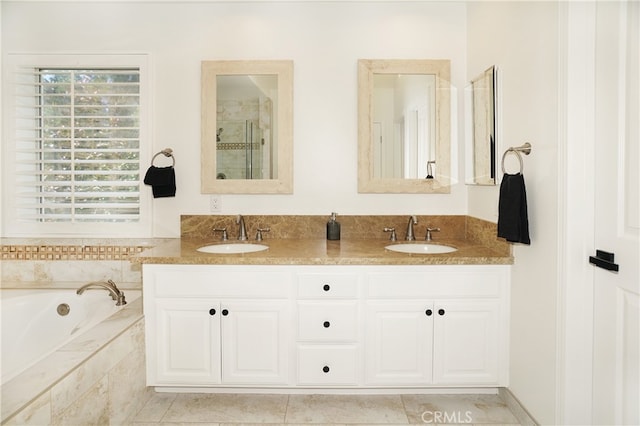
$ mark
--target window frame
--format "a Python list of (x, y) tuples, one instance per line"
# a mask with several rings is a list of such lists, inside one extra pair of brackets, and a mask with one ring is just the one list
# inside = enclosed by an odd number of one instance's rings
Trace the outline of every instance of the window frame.
[[(145, 170), (144, 160), (151, 157), (151, 109), (149, 67), (149, 56), (144, 54), (7, 54), (3, 77), (2, 98), (3, 124), (2, 149), (2, 237), (83, 237), (98, 238), (102, 237), (137, 238), (152, 237), (152, 202), (151, 191), (143, 182)], [(86, 222), (42, 222), (21, 220), (18, 216), (18, 195), (15, 183), (17, 147), (15, 139), (17, 135), (15, 95), (17, 81), (14, 76), (17, 71), (24, 68), (43, 69), (51, 68), (70, 69), (109, 69), (138, 68), (140, 83), (139, 103), (139, 137), (140, 141), (139, 200), (140, 205), (139, 220), (134, 222), (110, 222), (106, 221)]]

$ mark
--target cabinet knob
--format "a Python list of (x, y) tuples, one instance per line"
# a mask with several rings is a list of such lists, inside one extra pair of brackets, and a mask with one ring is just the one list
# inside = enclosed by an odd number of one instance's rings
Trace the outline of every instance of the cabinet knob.
[(226, 316), (230, 313), (229, 312), (227, 309), (223, 309), (222, 311), (222, 315), (225, 316)]
[(323, 325), (325, 329), (326, 328), (329, 328), (330, 326), (330, 322), (328, 321), (324, 321)]
[(330, 286), (329, 284), (325, 284), (323, 287), (324, 292), (325, 291), (329, 291), (330, 290)]
[(212, 316), (216, 314), (216, 309), (213, 309), (213, 308), (209, 310), (209, 314)]
[(431, 309), (427, 309), (425, 312), (426, 316), (431, 316), (433, 312)]
[(443, 316), (445, 314), (445, 310), (441, 308), (441, 309), (438, 310), (438, 314), (441, 316)]
[(328, 373), (330, 370), (329, 366), (324, 366), (322, 370), (323, 370), (324, 373)]

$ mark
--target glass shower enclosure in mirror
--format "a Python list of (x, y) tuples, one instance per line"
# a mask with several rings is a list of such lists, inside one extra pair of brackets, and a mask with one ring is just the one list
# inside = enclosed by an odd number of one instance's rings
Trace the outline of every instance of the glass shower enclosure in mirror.
[(465, 90), (466, 142), (466, 176), (465, 183), (472, 185), (495, 185), (497, 181), (496, 171), (497, 123), (497, 70), (496, 66), (492, 66), (472, 80)]
[(363, 193), (450, 193), (450, 62), (446, 60), (384, 60), (360, 59), (358, 63), (358, 116), (359, 150), (358, 159), (358, 191)]
[(290, 193), (292, 188), (292, 139), (291, 119), (292, 105), (292, 63), (288, 61), (204, 61), (202, 68), (202, 193)]
[(277, 144), (273, 132), (274, 103), (273, 93), (277, 92), (277, 77), (273, 75), (218, 75), (216, 83), (217, 87), (216, 138), (216, 179), (271, 179), (277, 177), (277, 158), (274, 154), (274, 148)]

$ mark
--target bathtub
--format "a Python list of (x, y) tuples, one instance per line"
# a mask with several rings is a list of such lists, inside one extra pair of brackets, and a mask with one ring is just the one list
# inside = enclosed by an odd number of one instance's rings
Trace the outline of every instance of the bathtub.
[[(94, 327), (127, 305), (117, 306), (105, 289), (90, 289), (81, 295), (77, 295), (75, 290), (54, 289), (38, 290), (14, 289), (1, 289), (0, 293), (1, 309), (1, 355), (2, 369), (0, 383), (3, 385), (62, 347)], [(140, 297), (141, 292), (137, 290), (125, 290), (125, 296), (129, 304)]]

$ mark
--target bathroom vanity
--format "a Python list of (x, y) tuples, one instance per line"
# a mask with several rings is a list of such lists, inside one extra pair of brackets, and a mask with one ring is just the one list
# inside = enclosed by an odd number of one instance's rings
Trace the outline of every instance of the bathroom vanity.
[(144, 265), (144, 292), (147, 356), (147, 385), (161, 387), (239, 387), (333, 388), (476, 387), (507, 386), (508, 292), (509, 271), (507, 266), (310, 266)]
[(332, 242), (319, 239), (282, 239), (265, 241), (269, 248), (261, 252), (229, 255), (200, 253), (196, 249), (206, 242), (201, 239), (182, 239), (143, 253), (137, 260), (143, 267), (144, 308), (146, 325), (147, 384), (159, 389), (226, 390), (244, 388), (249, 390), (278, 389), (321, 392), (364, 391), (394, 389), (463, 388), (492, 388), (508, 386), (509, 290), (511, 256), (465, 240), (449, 240), (458, 250), (452, 254), (414, 255), (385, 250), (386, 240), (347, 240)]

